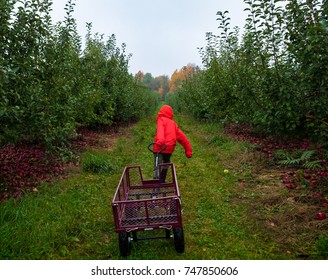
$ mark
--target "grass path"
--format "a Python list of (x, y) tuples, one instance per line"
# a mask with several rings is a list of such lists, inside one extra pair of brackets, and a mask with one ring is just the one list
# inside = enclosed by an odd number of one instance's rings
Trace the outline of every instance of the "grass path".
[[(142, 120), (130, 127), (122, 129), (117, 140), (107, 139), (113, 144), (109, 147), (97, 148), (97, 152), (108, 155), (115, 170), (108, 174), (95, 174), (84, 172), (80, 169), (74, 170), (67, 180), (62, 180), (43, 185), (37, 193), (30, 193), (20, 201), (10, 200), (0, 205), (0, 259), (120, 259), (118, 247), (118, 237), (114, 230), (112, 213), (110, 203), (124, 166), (137, 164), (142, 166), (144, 178), (150, 178), (152, 174), (153, 158), (147, 149), (147, 144), (152, 141), (155, 128), (155, 115), (150, 118)], [(172, 240), (151, 240), (134, 243), (129, 259), (276, 259), (291, 258), (289, 256), (279, 252), (267, 233), (252, 219), (247, 216), (248, 205), (235, 203), (234, 197), (238, 197), (238, 182), (248, 177), (247, 173), (236, 172), (243, 162), (239, 160), (247, 150), (247, 145), (235, 142), (222, 135), (217, 127), (213, 125), (196, 123), (178, 114), (175, 119), (181, 128), (188, 136), (192, 144), (194, 152), (193, 158), (187, 159), (181, 146), (177, 147), (172, 159), (176, 166), (183, 207), (183, 221), (186, 249), (184, 254), (176, 254)], [(227, 168), (231, 171), (227, 175), (222, 171)], [(155, 231), (146, 234), (159, 234)]]

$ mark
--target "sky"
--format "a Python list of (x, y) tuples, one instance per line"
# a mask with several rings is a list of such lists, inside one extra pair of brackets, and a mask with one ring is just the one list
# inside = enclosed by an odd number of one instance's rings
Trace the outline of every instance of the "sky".
[[(189, 63), (202, 67), (201, 58), (198, 48), (206, 46), (206, 32), (218, 33), (217, 11), (229, 11), (232, 27), (237, 26), (243, 28), (247, 14), (244, 10), (246, 6), (242, 0), (116, 0), (75, 0), (76, 3), (73, 16), (76, 20), (79, 33), (83, 39), (86, 33), (86, 23), (92, 22), (92, 33), (104, 34), (105, 40), (114, 33), (117, 40), (117, 46), (120, 47), (122, 43), (126, 43), (126, 52), (133, 55), (129, 62), (129, 72), (135, 75), (139, 70), (145, 73), (151, 73), (153, 77), (164, 75), (171, 77), (174, 71), (180, 69)], [(63, 21), (66, 11), (64, 10), (67, 0), (53, 0), (52, 13), (53, 22)]]

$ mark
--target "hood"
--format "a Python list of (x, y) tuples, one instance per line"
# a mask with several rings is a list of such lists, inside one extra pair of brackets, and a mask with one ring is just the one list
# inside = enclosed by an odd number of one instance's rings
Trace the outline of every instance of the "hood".
[(173, 111), (171, 107), (167, 105), (163, 105), (160, 110), (158, 114), (157, 118), (161, 117), (165, 117), (171, 119), (173, 119)]

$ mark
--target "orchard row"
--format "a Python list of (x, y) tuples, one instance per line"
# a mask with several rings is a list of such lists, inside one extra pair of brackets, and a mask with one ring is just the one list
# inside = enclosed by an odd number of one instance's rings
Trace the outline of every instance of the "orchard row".
[(85, 37), (85, 46), (82, 50), (82, 40), (77, 31), (76, 21), (73, 16), (75, 1), (69, 0), (65, 8), (66, 16), (64, 22), (53, 23), (50, 16), (52, 1), (27, 0), (21, 1), (15, 0), (1, 1), (0, 32), (0, 145), (10, 144), (20, 142), (39, 142), (51, 150), (67, 147), (68, 139), (76, 134), (76, 129), (81, 126), (89, 126), (98, 127), (137, 119), (157, 108), (158, 94), (151, 92), (144, 86), (137, 82), (128, 71), (129, 55), (125, 53), (125, 43), (117, 47), (114, 33), (104, 41), (104, 36), (97, 33), (93, 34), (91, 22), (87, 24), (87, 33)]
[(289, 135), (295, 138), (308, 137), (317, 142), (327, 143), (328, 133), (328, 47), (328, 1), (285, 0), (245, 0), (247, 16), (243, 35), (238, 28), (230, 27), (230, 18), (228, 12), (217, 12), (219, 34), (206, 33), (207, 45), (199, 50), (204, 64), (204, 70), (194, 71), (182, 86), (176, 89), (175, 94), (168, 94), (168, 101), (177, 109), (188, 112), (199, 119), (205, 119), (213, 121), (245, 123), (252, 127), (274, 135), (284, 136)]

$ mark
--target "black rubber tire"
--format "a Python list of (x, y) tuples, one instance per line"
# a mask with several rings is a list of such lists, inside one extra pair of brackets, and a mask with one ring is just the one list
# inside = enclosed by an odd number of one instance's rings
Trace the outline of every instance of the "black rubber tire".
[(136, 242), (138, 241), (137, 234), (137, 232), (135, 231), (132, 232), (133, 241)]
[(166, 239), (170, 239), (170, 230), (169, 229), (165, 229), (165, 235)]
[(173, 228), (174, 241), (175, 249), (178, 253), (183, 253), (185, 248), (184, 237), (183, 228)]
[(119, 248), (121, 256), (126, 257), (131, 254), (131, 242), (130, 233), (123, 232), (125, 233), (119, 233)]

